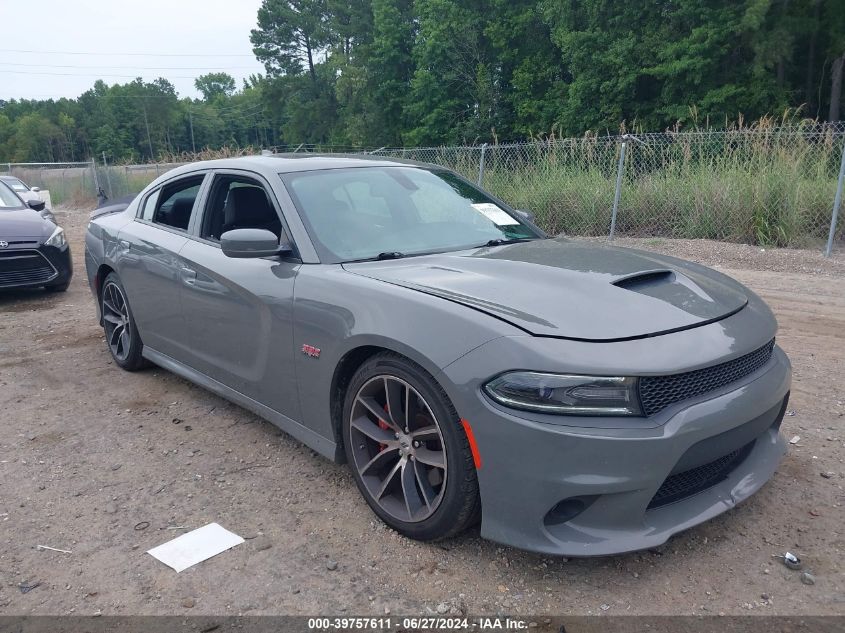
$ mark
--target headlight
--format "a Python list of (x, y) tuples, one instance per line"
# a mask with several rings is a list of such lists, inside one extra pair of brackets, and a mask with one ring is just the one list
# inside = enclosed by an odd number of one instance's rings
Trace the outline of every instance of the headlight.
[(599, 377), (519, 371), (502, 374), (483, 386), (487, 394), (496, 401), (508, 407), (554, 414), (575, 415), (616, 415), (637, 416), (642, 415), (637, 392), (637, 378), (625, 377)]
[(61, 247), (66, 244), (66, 240), (63, 228), (57, 226), (51, 235), (44, 244), (56, 247)]

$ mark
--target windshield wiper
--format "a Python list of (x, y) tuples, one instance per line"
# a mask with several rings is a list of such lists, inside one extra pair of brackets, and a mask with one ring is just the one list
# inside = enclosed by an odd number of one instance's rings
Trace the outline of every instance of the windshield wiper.
[(383, 252), (378, 254), (375, 259), (379, 261), (385, 260), (400, 259), (406, 256), (403, 252), (394, 251), (392, 252)]
[(489, 247), (522, 242), (532, 241), (536, 239), (531, 237), (524, 237), (520, 238), (511, 238), (507, 239), (503, 238), (498, 238), (489, 240), (485, 245)]

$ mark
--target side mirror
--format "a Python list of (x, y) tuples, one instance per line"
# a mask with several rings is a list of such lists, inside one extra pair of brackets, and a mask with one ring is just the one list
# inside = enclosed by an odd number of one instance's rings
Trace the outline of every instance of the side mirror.
[(536, 215), (532, 212), (524, 210), (518, 210), (517, 208), (516, 213), (531, 222), (536, 224)]
[(225, 255), (232, 258), (257, 258), (290, 254), (293, 250), (287, 242), (281, 242), (273, 232), (263, 229), (251, 229), (247, 228), (230, 230), (222, 234), (220, 240), (222, 250)]
[(41, 187), (34, 186), (33, 188), (32, 186), (30, 190), (33, 192), (37, 192), (36, 193), (41, 191), (40, 188)]
[(31, 200), (27, 201), (27, 205), (32, 209), (40, 212), (44, 210), (46, 205), (45, 201), (39, 200)]

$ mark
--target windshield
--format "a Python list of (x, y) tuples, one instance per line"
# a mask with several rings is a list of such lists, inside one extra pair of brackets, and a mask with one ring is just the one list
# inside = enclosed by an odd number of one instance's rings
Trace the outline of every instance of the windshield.
[(396, 166), (319, 170), (281, 175), (301, 215), (323, 261), (338, 262), (375, 258), (381, 255), (403, 256), (433, 252), (442, 252), (484, 246), (492, 240), (533, 239), (540, 237), (538, 233), (484, 193), (452, 173), (412, 167)]
[(0, 210), (7, 209), (20, 209), (25, 207), (25, 206), (17, 195), (12, 192), (9, 187), (2, 182), (0, 182)]
[(5, 178), (4, 182), (11, 187), (14, 191), (19, 192), (25, 192), (29, 190), (27, 186), (20, 180), (11, 176), (10, 178)]

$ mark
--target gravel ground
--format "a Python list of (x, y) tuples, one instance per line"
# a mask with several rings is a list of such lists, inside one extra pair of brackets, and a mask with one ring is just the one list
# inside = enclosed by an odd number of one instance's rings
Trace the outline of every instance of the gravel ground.
[[(817, 252), (774, 250), (710, 242), (655, 240), (622, 241), (719, 266), (753, 288), (771, 304), (781, 322), (779, 341), (793, 360), (795, 374), (790, 411), (782, 426), (787, 437), (800, 436), (773, 480), (748, 502), (652, 551), (599, 559), (547, 558), (480, 540), (477, 529), (446, 542), (425, 545), (404, 539), (377, 521), (359, 496), (347, 468), (331, 464), (251, 414), (160, 369), (129, 374), (112, 365), (81, 269), (85, 211), (66, 211), (58, 215), (68, 229), (78, 268), (69, 293), (12, 292), (0, 298), (0, 614), (344, 614), (509, 613), (514, 615), (649, 614), (845, 614), (844, 514), (845, 370), (845, 260), (825, 260)], [(246, 543), (177, 575), (144, 551), (213, 520), (246, 538)], [(788, 550), (796, 552), (816, 578), (811, 587), (771, 556)], [(63, 549), (72, 553), (36, 549), (38, 544)]]
[[(778, 248), (774, 249), (744, 244), (738, 244), (709, 240), (690, 240), (655, 238), (616, 238), (613, 243), (620, 246), (649, 250), (697, 262), (712, 267), (744, 270), (809, 274), (816, 276), (845, 277), (845, 244), (837, 242), (831, 258), (823, 257), (823, 244), (812, 250)], [(606, 242), (606, 238), (584, 238), (590, 241)]]

